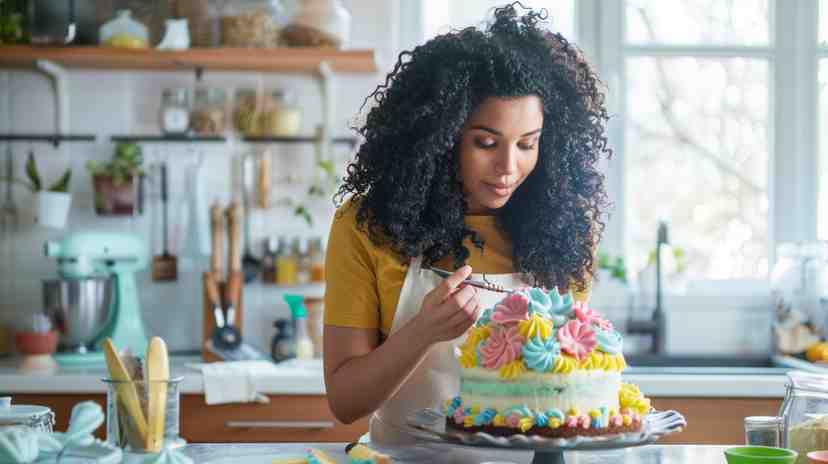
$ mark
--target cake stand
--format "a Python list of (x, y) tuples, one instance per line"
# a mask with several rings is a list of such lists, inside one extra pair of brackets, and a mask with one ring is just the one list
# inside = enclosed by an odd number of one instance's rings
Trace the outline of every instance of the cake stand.
[(434, 409), (424, 409), (408, 417), (406, 432), (420, 439), (432, 442), (449, 443), (466, 446), (504, 448), (528, 450), (534, 450), (533, 464), (564, 464), (564, 451), (608, 450), (652, 444), (665, 435), (681, 431), (686, 425), (686, 420), (681, 414), (675, 411), (652, 412), (645, 416), (641, 431), (594, 437), (550, 438), (534, 435), (529, 436), (518, 434), (507, 437), (494, 436), (484, 432), (467, 432), (446, 428), (446, 415)]

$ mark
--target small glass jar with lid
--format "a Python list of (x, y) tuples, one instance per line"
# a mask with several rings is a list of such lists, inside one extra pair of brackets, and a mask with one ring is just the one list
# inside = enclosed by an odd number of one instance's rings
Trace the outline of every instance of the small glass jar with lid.
[(279, 46), (280, 31), (284, 21), (283, 15), (279, 2), (271, 0), (235, 0), (224, 2), (219, 11), (219, 21), (222, 46), (229, 47), (264, 48), (274, 48)]
[(169, 88), (163, 90), (159, 118), (161, 130), (164, 134), (175, 135), (179, 135), (187, 133), (190, 127), (190, 93), (188, 88)]
[(340, 0), (301, 0), (296, 13), (290, 19), (282, 32), (282, 40), (287, 46), (296, 47), (324, 47), (343, 48), (347, 47), (350, 38), (351, 22), (351, 14)]
[(244, 136), (255, 136), (259, 134), (258, 123), (259, 107), (257, 94), (256, 90), (249, 88), (238, 88), (235, 93), (235, 98), (233, 112), (233, 125), (235, 130), (240, 134)]
[(296, 136), (300, 131), (302, 113), (301, 109), (295, 102), (294, 95), (289, 91), (282, 89), (275, 89), (267, 96), (263, 98), (259, 119), (259, 128), (261, 135), (265, 136), (282, 137)]
[(194, 96), (193, 108), (191, 115), (191, 128), (194, 134), (205, 136), (216, 135), (222, 134), (225, 130), (226, 93), (222, 88), (216, 88), (204, 87), (196, 89)]

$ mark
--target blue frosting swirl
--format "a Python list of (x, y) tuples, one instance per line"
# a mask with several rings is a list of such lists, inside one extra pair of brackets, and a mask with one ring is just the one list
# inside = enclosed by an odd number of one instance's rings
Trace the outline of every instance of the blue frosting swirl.
[(549, 418), (554, 418), (562, 422), (565, 420), (565, 415), (562, 410), (555, 408), (545, 411), (545, 415)]
[(550, 308), (550, 315), (555, 325), (560, 326), (564, 325), (573, 315), (573, 298), (571, 294), (561, 295), (555, 286), (549, 293), (551, 307)]
[(522, 350), (524, 361), (529, 368), (541, 373), (549, 371), (554, 364), (561, 351), (560, 346), (556, 341), (554, 337), (550, 337), (545, 341), (536, 336), (526, 342)]
[(541, 289), (533, 286), (528, 292), (529, 302), (528, 309), (530, 315), (537, 314), (543, 317), (548, 317), (552, 306), (552, 302), (549, 295)]
[(597, 346), (598, 349), (606, 353), (614, 355), (622, 353), (623, 347), (623, 340), (621, 335), (615, 330), (611, 330), (597, 329), (595, 332), (596, 336)]
[(546, 427), (548, 424), (548, 417), (545, 413), (541, 412), (537, 412), (535, 415), (535, 423), (540, 427)]
[(483, 310), (480, 315), (477, 321), (476, 325), (479, 326), (483, 326), (489, 323), (493, 312), (493, 308), (490, 307)]

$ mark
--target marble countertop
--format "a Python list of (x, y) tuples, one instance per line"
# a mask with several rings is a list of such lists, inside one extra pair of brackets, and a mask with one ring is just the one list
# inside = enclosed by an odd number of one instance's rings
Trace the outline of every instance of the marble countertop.
[[(718, 368), (714, 369), (696, 368), (640, 369), (630, 368), (624, 375), (625, 381), (637, 384), (647, 396), (662, 397), (753, 397), (780, 398), (784, 397), (786, 378), (783, 369), (766, 370), (758, 369)], [(53, 370), (28, 372), (19, 370), (19, 358), (5, 358), (0, 361), (0, 392), (8, 394), (21, 393), (103, 393), (106, 389), (101, 379), (108, 376), (104, 364), (81, 367), (59, 367)], [(275, 395), (325, 395), (325, 390), (321, 360), (290, 361), (276, 365), (271, 369), (253, 374), (252, 379), (260, 393)], [(173, 377), (182, 377), (182, 394), (201, 394), (205, 391), (202, 373), (194, 368), (202, 361), (197, 356), (172, 356), (171, 361), (171, 373)]]
[[(720, 446), (682, 445), (653, 445), (609, 451), (568, 452), (563, 455), (567, 464), (627, 463), (646, 464), (692, 464), (701, 463), (712, 464), (725, 463), (724, 451), (728, 447)], [(187, 446), (183, 451), (197, 462), (204, 464), (271, 464), (274, 458), (302, 455), (310, 447), (322, 450), (341, 463), (347, 462), (347, 457), (344, 451), (345, 444), (308, 444), (294, 443), (290, 444), (201, 444)], [(425, 463), (478, 464), (488, 462), (523, 464), (532, 463), (533, 455), (532, 451), (511, 451), (489, 448), (476, 448), (445, 445), (419, 445), (384, 449), (377, 448), (390, 455), (398, 463)]]

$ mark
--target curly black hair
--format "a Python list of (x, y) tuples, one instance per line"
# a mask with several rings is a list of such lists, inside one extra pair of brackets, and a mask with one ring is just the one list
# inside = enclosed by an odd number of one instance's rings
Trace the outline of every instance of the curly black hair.
[(494, 20), (483, 30), (471, 27), (441, 35), (412, 50), (401, 53), (394, 68), (364, 103), (372, 103), (363, 126), (354, 129), (365, 139), (347, 169), (347, 175), (334, 200), (340, 206), (347, 195), (357, 200), (357, 221), (375, 244), (386, 244), (403, 257), (423, 256), (425, 266), (451, 255), (457, 267), (470, 255), (462, 241), (468, 236), (476, 246), (483, 246), (482, 238), (464, 225), (467, 208), (459, 172), (459, 145), (463, 125), (485, 98), (537, 95), (542, 99), (544, 118), (537, 166), (504, 207), (496, 211), (499, 224), (512, 240), (514, 269), (536, 285), (584, 291), (594, 274), (594, 253), (605, 226), (604, 217), (608, 205), (603, 176), (596, 166), (603, 155), (612, 156), (605, 133), (608, 115), (604, 102), (604, 86), (579, 49), (560, 34), (544, 31), (546, 10), (518, 12), (519, 2), (494, 10)]

